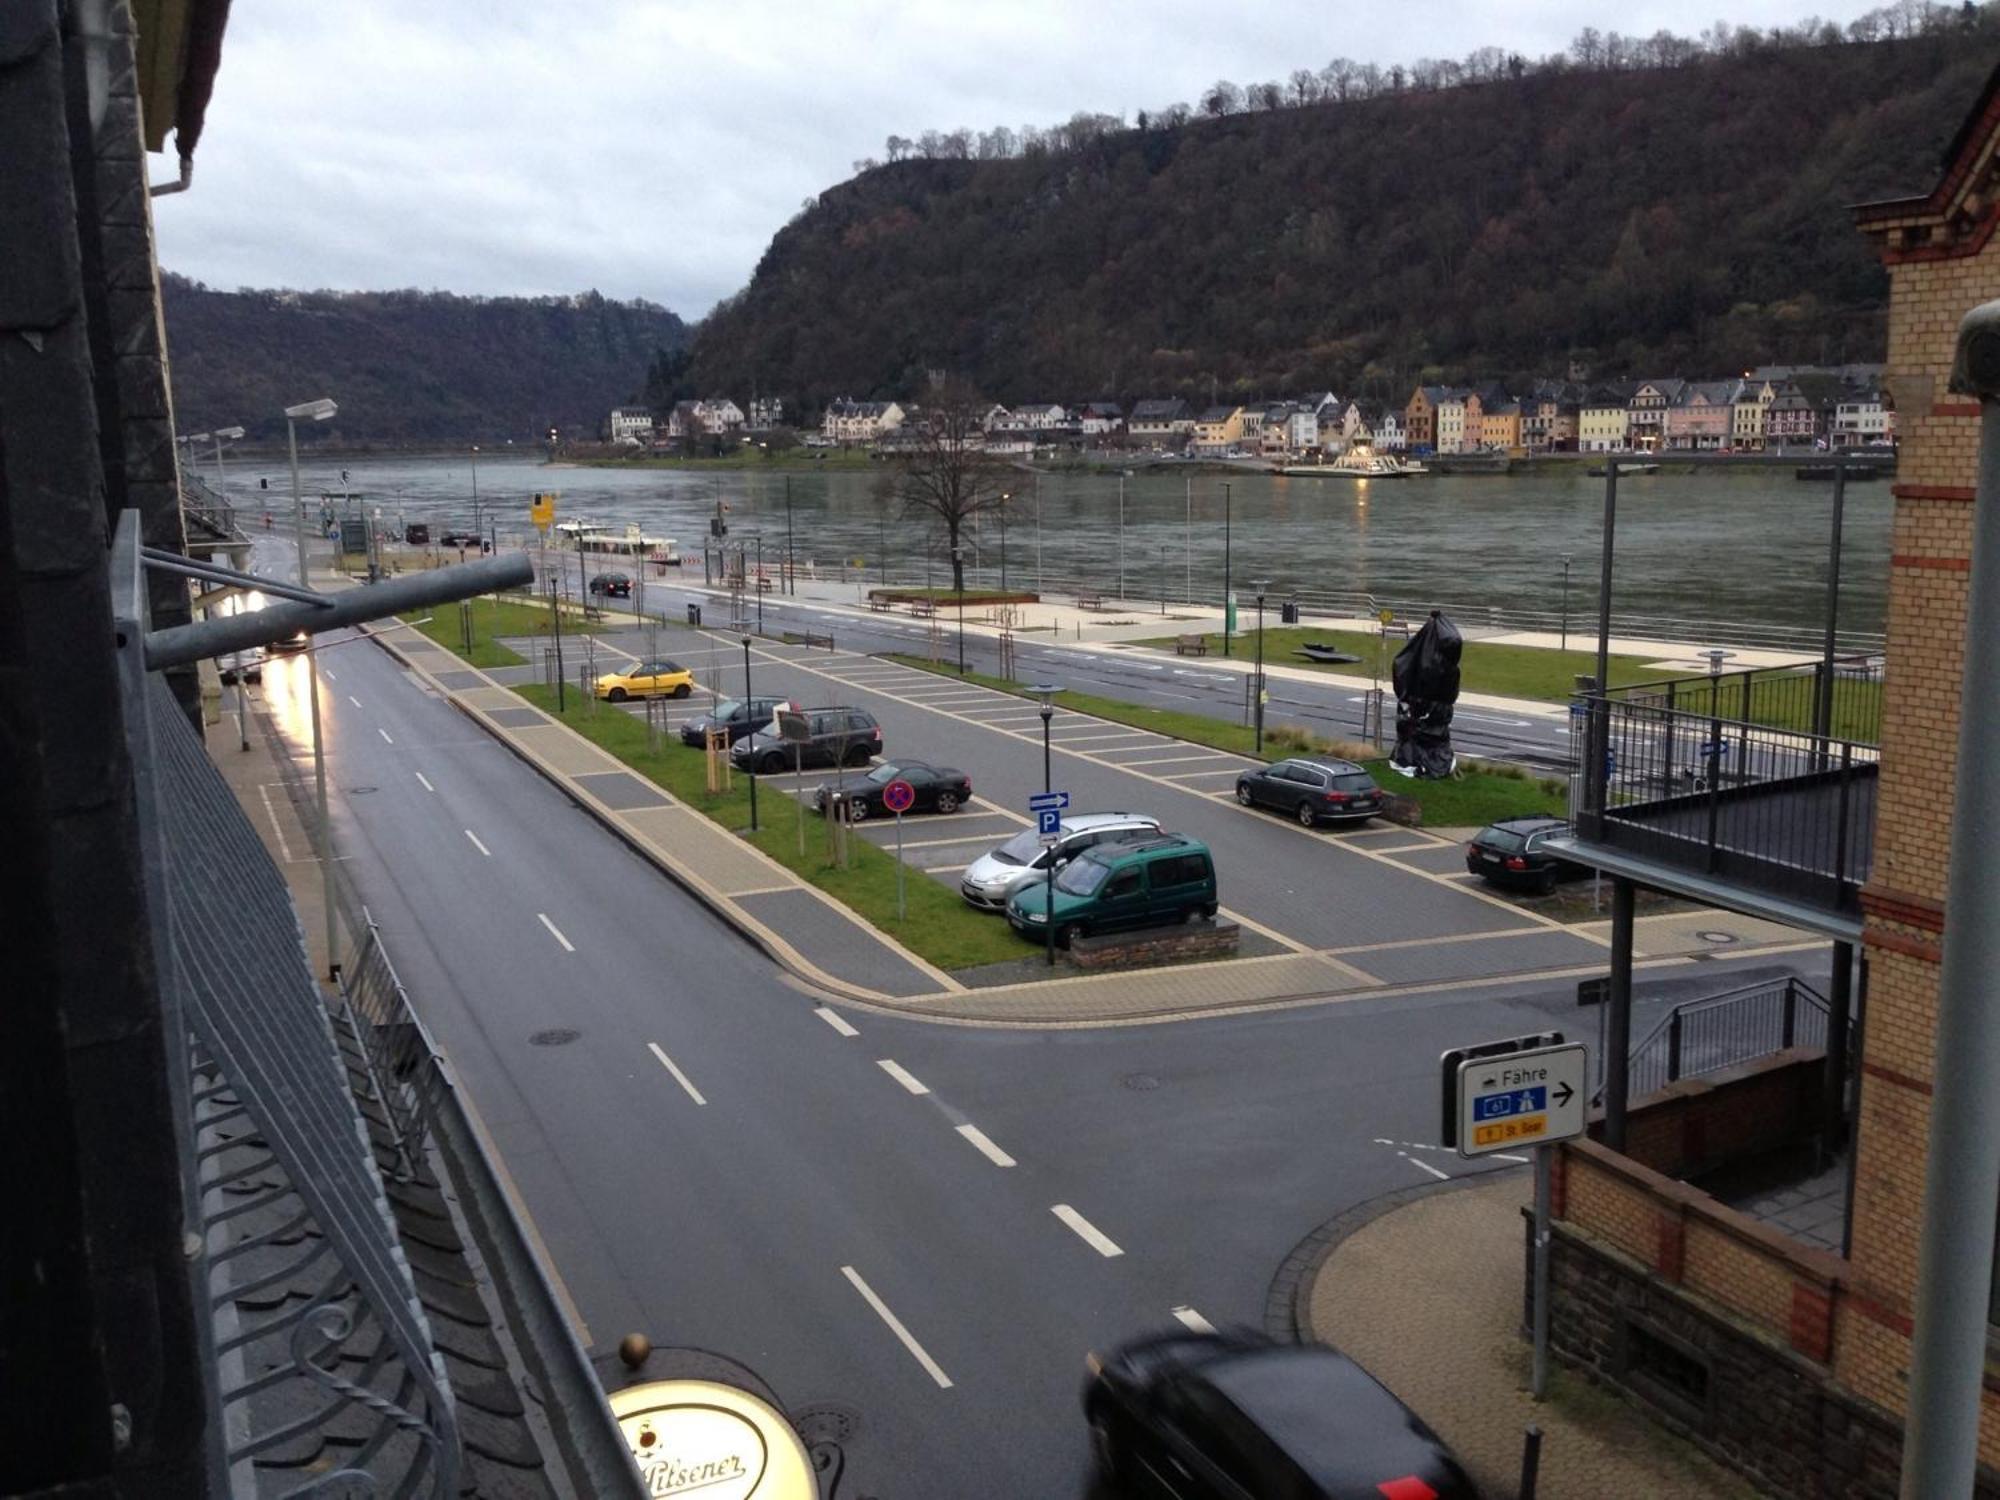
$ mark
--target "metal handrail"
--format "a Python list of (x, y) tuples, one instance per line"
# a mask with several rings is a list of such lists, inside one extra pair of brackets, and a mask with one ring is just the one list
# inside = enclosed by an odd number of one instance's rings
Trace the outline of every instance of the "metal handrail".
[(1678, 1005), (1629, 1051), (1630, 1097), (1640, 1097), (1681, 1079), (1707, 1075), (1799, 1045), (1825, 1046), (1831, 1006), (1823, 995), (1794, 975), (1781, 980), (1758, 983)]

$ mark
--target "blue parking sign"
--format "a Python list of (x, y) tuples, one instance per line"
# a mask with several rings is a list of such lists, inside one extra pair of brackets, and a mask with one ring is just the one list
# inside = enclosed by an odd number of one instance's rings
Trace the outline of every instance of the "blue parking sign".
[(1060, 832), (1061, 811), (1055, 808), (1039, 809), (1037, 813), (1039, 835), (1045, 837), (1057, 836)]

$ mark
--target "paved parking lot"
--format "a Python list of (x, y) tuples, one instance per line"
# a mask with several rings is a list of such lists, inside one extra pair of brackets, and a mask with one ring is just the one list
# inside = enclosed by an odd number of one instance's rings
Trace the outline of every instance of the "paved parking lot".
[[(1208, 844), (1215, 854), (1224, 911), (1244, 926), (1249, 951), (1318, 959), (1332, 989), (1601, 965), (1607, 947), (1603, 933), (1558, 922), (1489, 892), (1465, 874), (1457, 844), (1429, 833), (1370, 822), (1346, 831), (1306, 830), (1272, 814), (1241, 809), (1233, 799), (1235, 778), (1248, 759), (1059, 709), (1049, 729), (1054, 783), (1071, 794), (1075, 811), (1141, 811)], [(761, 642), (752, 651), (756, 692), (783, 693), (809, 706), (845, 704), (869, 710), (882, 725), (886, 758), (906, 757), (964, 769), (973, 782), (974, 800), (956, 815), (911, 815), (904, 822), (904, 851), (912, 867), (953, 886), (966, 863), (1028, 823), (1027, 798), (1042, 787), (1042, 725), (1035, 703), (877, 658)], [(741, 643), (706, 636), (672, 642), (706, 685), (715, 665), (722, 692), (742, 691)], [(708, 693), (666, 705), (672, 725), (707, 710)], [(893, 847), (893, 823), (870, 821), (860, 836)], [(629, 653), (616, 634), (598, 638), (597, 652), (616, 661)], [(833, 773), (808, 770), (801, 781), (806, 792)], [(767, 781), (773, 791), (790, 793), (794, 777)], [(624, 641), (643, 650), (635, 632)]]

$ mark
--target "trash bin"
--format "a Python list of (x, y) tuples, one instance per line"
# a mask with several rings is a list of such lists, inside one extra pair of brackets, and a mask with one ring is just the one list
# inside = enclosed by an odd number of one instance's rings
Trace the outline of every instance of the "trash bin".
[(1281, 619), (1283, 624), (1290, 625), (1297, 625), (1300, 621), (1300, 605), (1295, 601), (1286, 601), (1281, 606)]
[(687, 623), (691, 626), (699, 627), (701, 623), (701, 605), (697, 603), (688, 603), (686, 609)]

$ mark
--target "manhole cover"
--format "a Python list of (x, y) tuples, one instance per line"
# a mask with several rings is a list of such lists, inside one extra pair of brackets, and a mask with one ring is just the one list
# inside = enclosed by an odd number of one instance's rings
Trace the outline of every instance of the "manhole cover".
[(852, 1408), (832, 1403), (821, 1403), (802, 1408), (790, 1414), (794, 1425), (807, 1443), (826, 1441), (844, 1443), (852, 1439), (862, 1426), (861, 1414)]
[(1137, 1091), (1150, 1091), (1161, 1087), (1161, 1079), (1154, 1075), (1143, 1073), (1133, 1073), (1125, 1076), (1122, 1081), (1126, 1088)]
[(562, 1046), (573, 1042), (579, 1038), (580, 1031), (569, 1028), (553, 1028), (535, 1032), (529, 1039), (532, 1045), (546, 1047)]
[(362, 795), (376, 792), (378, 788), (372, 785), (346, 787), (346, 793), (350, 795)]
[(1702, 941), (1713, 944), (1727, 944), (1737, 941), (1737, 936), (1732, 933), (1720, 931), (1705, 930), (1696, 932), (1695, 936)]

